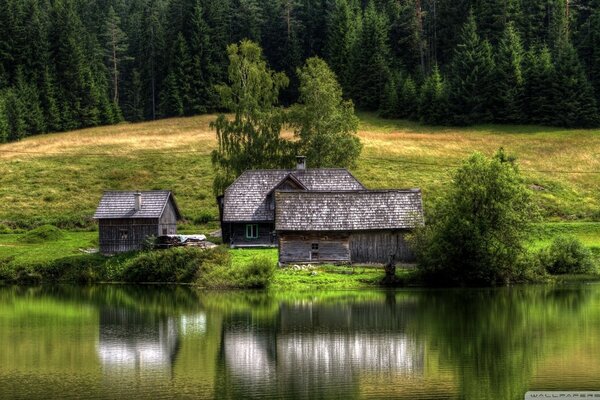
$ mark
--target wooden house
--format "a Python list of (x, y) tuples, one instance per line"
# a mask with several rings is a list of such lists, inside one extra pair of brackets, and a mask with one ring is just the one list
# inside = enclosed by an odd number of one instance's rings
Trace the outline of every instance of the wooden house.
[(233, 247), (277, 247), (277, 238), (275, 230), (275, 192), (279, 190), (298, 191), (331, 191), (364, 190), (364, 186), (346, 169), (307, 169), (304, 157), (298, 157), (297, 169), (273, 170), (249, 170), (244, 172), (225, 192), (218, 200), (219, 207), (223, 242)]
[(395, 261), (411, 261), (414, 257), (407, 244), (406, 234), (424, 223), (421, 193), (419, 189), (409, 190), (364, 190), (339, 192), (277, 191), (276, 198), (275, 226), (279, 244), (279, 260), (281, 264), (292, 263), (387, 263), (392, 255)]
[(99, 223), (99, 240), (100, 252), (104, 254), (113, 254), (121, 252), (133, 251), (141, 249), (147, 237), (154, 236), (173, 235), (177, 233), (177, 221), (181, 219), (181, 215), (173, 195), (170, 191), (146, 191), (142, 192), (128, 191), (106, 191), (102, 198), (94, 216)]

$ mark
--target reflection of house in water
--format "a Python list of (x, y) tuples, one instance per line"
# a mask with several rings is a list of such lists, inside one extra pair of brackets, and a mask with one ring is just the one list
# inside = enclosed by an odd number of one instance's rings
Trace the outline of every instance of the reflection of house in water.
[(277, 326), (259, 329), (249, 324), (245, 326), (238, 320), (231, 321), (225, 328), (223, 339), (223, 359), (227, 384), (259, 397), (274, 391), (294, 393), (295, 397), (308, 398), (324, 391), (336, 391), (337, 398), (352, 397), (359, 377), (370, 375), (422, 375), (424, 367), (424, 345), (405, 331), (407, 319), (414, 307), (410, 304), (389, 305), (384, 303), (360, 303), (341, 309), (339, 304), (330, 306), (309, 304), (281, 306)]
[(151, 314), (143, 314), (135, 310), (116, 308), (105, 308), (100, 311), (100, 330), (98, 348), (98, 357), (105, 371), (111, 374), (133, 372), (139, 375), (143, 375), (150, 371), (154, 373), (161, 371), (170, 377), (173, 364), (178, 351), (179, 335), (179, 321), (171, 317), (161, 317)]

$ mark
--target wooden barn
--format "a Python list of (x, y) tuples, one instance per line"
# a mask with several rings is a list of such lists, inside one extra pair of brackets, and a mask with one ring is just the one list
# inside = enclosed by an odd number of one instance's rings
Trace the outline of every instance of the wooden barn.
[(99, 240), (100, 252), (104, 254), (113, 254), (121, 252), (140, 250), (146, 238), (152, 236), (172, 235), (177, 233), (177, 221), (181, 219), (181, 215), (173, 195), (170, 191), (146, 191), (142, 192), (130, 191), (106, 191), (102, 198), (94, 216), (99, 223)]
[(277, 247), (277, 238), (275, 230), (275, 192), (279, 190), (306, 191), (328, 191), (363, 190), (364, 186), (346, 169), (306, 169), (305, 157), (298, 157), (296, 169), (282, 170), (247, 170), (225, 191), (224, 196), (218, 197), (223, 242), (233, 247)]
[(279, 260), (281, 264), (294, 263), (387, 263), (392, 255), (397, 262), (411, 262), (414, 257), (406, 242), (406, 234), (424, 222), (421, 193), (419, 189), (409, 190), (367, 190), (336, 192), (278, 191), (276, 195), (275, 226), (279, 244)]

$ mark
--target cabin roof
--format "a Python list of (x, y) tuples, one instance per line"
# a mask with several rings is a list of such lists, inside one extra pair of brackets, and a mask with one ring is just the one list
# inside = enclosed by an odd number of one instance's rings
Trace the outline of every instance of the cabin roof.
[(298, 181), (309, 191), (318, 191), (363, 190), (364, 186), (346, 169), (309, 169), (304, 170), (288, 169), (284, 170), (247, 170), (225, 191), (223, 209), (223, 222), (237, 222), (274, 221), (274, 211), (268, 206), (268, 195), (289, 177), (293, 181)]
[(168, 202), (171, 201), (174, 208), (177, 219), (181, 219), (181, 215), (173, 195), (171, 191), (165, 190), (155, 190), (151, 191), (141, 191), (141, 210), (135, 211), (135, 194), (138, 191), (108, 191), (104, 192), (93, 219), (122, 219), (143, 218), (153, 219), (161, 217)]
[(366, 190), (346, 192), (303, 192), (281, 191), (276, 192), (276, 208), (275, 229), (279, 231), (342, 231), (392, 229), (411, 229), (424, 223), (421, 192), (418, 188), (404, 190)]

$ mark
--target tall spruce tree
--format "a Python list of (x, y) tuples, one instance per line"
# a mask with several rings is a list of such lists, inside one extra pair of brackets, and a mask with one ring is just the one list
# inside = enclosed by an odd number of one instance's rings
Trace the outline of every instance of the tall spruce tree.
[(454, 123), (461, 125), (466, 125), (490, 120), (491, 116), (490, 103), (490, 92), (493, 82), (493, 75), (494, 67), (491, 48), (487, 41), (482, 41), (478, 34), (474, 14), (471, 12), (464, 26), (460, 36), (460, 43), (455, 50), (454, 56), (449, 68), (449, 97)]
[(440, 125), (448, 124), (449, 110), (447, 91), (446, 86), (438, 67), (435, 65), (430, 74), (426, 79), (421, 89), (419, 100), (419, 112), (422, 122), (429, 124)]
[(495, 91), (493, 112), (495, 120), (499, 122), (512, 123), (518, 122), (522, 120), (521, 103), (524, 83), (523, 72), (523, 62), (524, 52), (520, 37), (518, 32), (515, 28), (513, 23), (507, 24), (497, 47), (495, 67)]
[(598, 123), (598, 111), (592, 87), (589, 82), (575, 50), (571, 43), (565, 40), (559, 49), (555, 64), (556, 74), (556, 94), (553, 111), (551, 120), (553, 124), (568, 127), (585, 127), (596, 126)]
[(388, 40), (388, 30), (386, 18), (378, 12), (372, 0), (370, 0), (365, 10), (362, 26), (357, 44), (354, 49), (352, 84), (352, 96), (358, 107), (367, 110), (377, 110), (380, 104), (385, 85), (389, 81), (390, 71), (390, 52)]
[(188, 113), (193, 114), (203, 113), (216, 109), (218, 100), (214, 87), (218, 78), (217, 78), (211, 69), (211, 64), (215, 61), (211, 57), (211, 43), (210, 28), (205, 19), (204, 11), (199, 1), (197, 1), (194, 7), (191, 22), (191, 29), (189, 43), (191, 57), (190, 86)]
[(325, 48), (326, 59), (331, 67), (338, 77), (340, 83), (346, 95), (351, 92), (351, 80), (350, 71), (352, 70), (353, 56), (353, 49), (355, 48), (359, 30), (355, 13), (347, 0), (335, 0), (328, 17), (328, 31), (327, 40)]
[(190, 96), (191, 92), (190, 77), (193, 74), (191, 69), (192, 65), (187, 45), (182, 33), (179, 33), (173, 48), (169, 70), (166, 78), (161, 96), (160, 108), (162, 116), (182, 116), (191, 113), (191, 105)]
[(121, 28), (121, 20), (111, 5), (108, 11), (105, 32), (105, 51), (111, 82), (112, 101), (115, 108), (119, 108), (119, 87), (121, 72), (121, 65), (126, 61), (132, 58), (127, 55), (128, 47), (127, 35)]
[(541, 46), (543, 47), (530, 49), (526, 54), (524, 60), (524, 78), (525, 83), (523, 95), (523, 109), (527, 122), (537, 124), (551, 124), (551, 116), (556, 95), (555, 91), (556, 81), (556, 75), (551, 53), (546, 46)]

